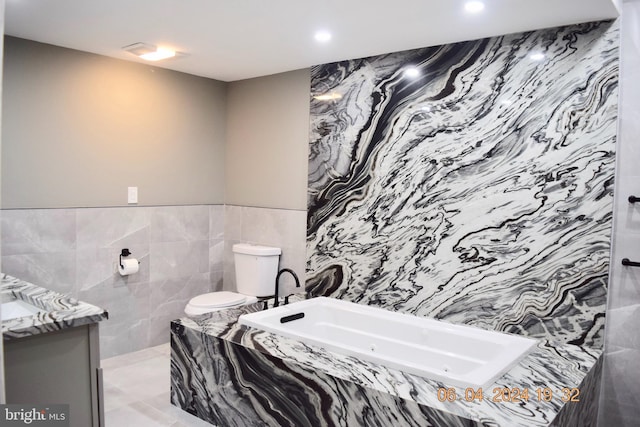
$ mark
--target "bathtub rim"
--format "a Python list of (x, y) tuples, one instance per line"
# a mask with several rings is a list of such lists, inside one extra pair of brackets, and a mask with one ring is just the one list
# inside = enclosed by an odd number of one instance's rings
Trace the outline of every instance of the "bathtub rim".
[[(241, 315), (238, 319), (238, 324), (244, 327), (248, 327), (296, 340), (309, 345), (315, 345), (327, 351), (345, 355), (363, 360), (441, 383), (462, 388), (486, 389), (523, 360), (528, 354), (536, 349), (540, 340), (511, 333), (483, 329), (475, 326), (457, 324), (446, 321), (417, 316), (409, 313), (396, 312), (377, 307), (373, 307), (329, 297), (319, 296), (292, 303), (288, 305)], [(432, 370), (427, 372), (423, 369), (405, 364), (399, 364), (392, 360), (381, 358), (357, 349), (349, 348), (336, 342), (319, 340), (312, 335), (298, 332), (294, 333), (285, 329), (259, 323), (262, 320), (272, 318), (276, 319), (299, 312), (310, 305), (321, 305), (337, 306), (350, 311), (369, 313), (374, 312), (384, 318), (412, 323), (423, 322), (432, 325), (436, 323), (438, 327), (447, 330), (461, 331), (483, 336), (500, 337), (506, 337), (521, 344), (525, 348), (515, 357), (507, 357), (503, 355), (494, 360), (494, 364), (502, 366), (494, 369), (490, 375), (486, 374), (486, 369), (479, 370), (471, 380), (447, 373), (441, 374)]]

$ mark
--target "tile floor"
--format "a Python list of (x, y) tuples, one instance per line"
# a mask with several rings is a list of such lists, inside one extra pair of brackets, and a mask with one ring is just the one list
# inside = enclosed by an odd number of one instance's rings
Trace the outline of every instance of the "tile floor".
[(168, 343), (159, 346), (102, 360), (101, 365), (103, 369), (105, 408), (105, 419), (106, 427), (211, 427), (211, 425), (181, 410), (170, 403), (170, 348)]

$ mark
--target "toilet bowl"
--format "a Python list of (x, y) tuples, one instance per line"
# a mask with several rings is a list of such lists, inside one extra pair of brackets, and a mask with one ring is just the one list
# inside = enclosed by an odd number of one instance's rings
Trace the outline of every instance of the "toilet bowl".
[(195, 316), (211, 312), (253, 303), (258, 301), (258, 298), (253, 296), (248, 296), (233, 292), (225, 291), (218, 291), (199, 295), (191, 299), (185, 308), (185, 313), (189, 316)]
[(190, 316), (195, 316), (207, 313), (240, 306), (257, 302), (259, 297), (268, 297), (273, 295), (275, 290), (275, 279), (277, 275), (279, 258), (281, 253), (280, 248), (248, 244), (235, 244), (233, 247), (236, 282), (238, 292), (220, 291), (199, 295), (191, 299), (185, 308), (185, 315)]

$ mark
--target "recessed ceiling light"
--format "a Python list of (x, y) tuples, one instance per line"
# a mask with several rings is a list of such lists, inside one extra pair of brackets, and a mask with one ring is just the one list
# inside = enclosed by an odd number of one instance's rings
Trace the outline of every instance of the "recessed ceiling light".
[(156, 61), (170, 58), (176, 56), (176, 52), (172, 50), (163, 48), (157, 48), (157, 50), (153, 52), (150, 52), (146, 54), (140, 55), (140, 58), (150, 61)]
[(419, 76), (420, 75), (420, 71), (418, 68), (414, 67), (409, 67), (405, 69), (404, 74), (407, 77), (411, 78), (415, 78)]
[(465, 10), (470, 13), (478, 13), (484, 10), (485, 6), (483, 2), (479, 1), (470, 1), (465, 4)]
[(319, 42), (327, 42), (331, 40), (332, 36), (328, 31), (322, 30), (321, 31), (317, 31), (314, 36), (315, 40)]
[(538, 61), (543, 61), (541, 60), (545, 59), (545, 54), (537, 52), (536, 53), (532, 53), (529, 57), (531, 60)]
[(143, 43), (136, 43), (122, 48), (122, 49), (127, 51), (143, 59), (150, 61), (156, 61), (170, 58), (178, 56), (184, 56), (184, 54), (171, 49), (160, 47)]

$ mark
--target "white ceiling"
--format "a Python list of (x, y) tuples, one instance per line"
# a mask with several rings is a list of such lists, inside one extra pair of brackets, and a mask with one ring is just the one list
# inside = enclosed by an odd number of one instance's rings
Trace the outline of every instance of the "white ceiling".
[[(232, 81), (308, 67), (312, 65), (446, 43), (543, 28), (617, 17), (616, 0), (485, 0), (486, 8), (481, 14), (471, 15), (464, 12), (464, 0), (307, 0), (6, 0), (6, 33), (13, 36), (127, 60), (143, 61), (120, 49), (126, 45), (141, 42), (169, 47), (188, 53), (189, 56), (153, 63), (161, 67), (225, 81)], [(333, 39), (325, 44), (319, 44), (312, 36), (319, 28), (332, 31)]]

